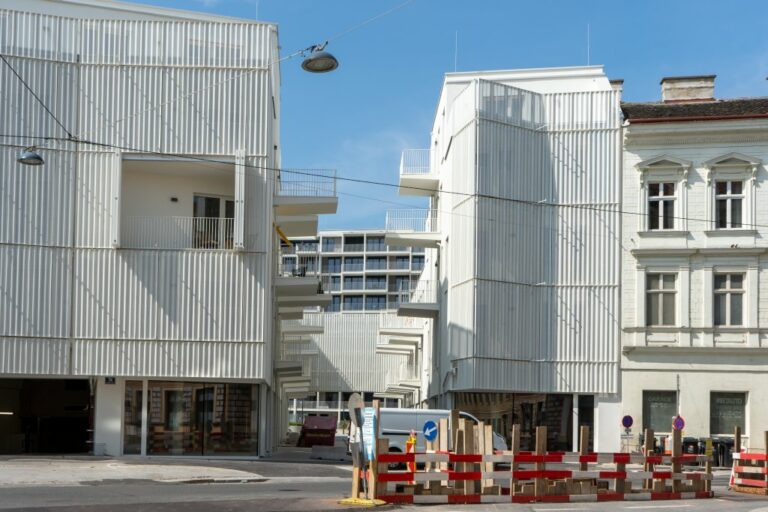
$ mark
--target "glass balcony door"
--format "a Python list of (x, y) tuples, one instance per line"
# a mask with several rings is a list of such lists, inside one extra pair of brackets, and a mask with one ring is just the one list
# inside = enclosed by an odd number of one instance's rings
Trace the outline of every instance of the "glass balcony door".
[(234, 200), (230, 199), (212, 196), (195, 195), (193, 201), (193, 226), (194, 248), (211, 249), (231, 249), (233, 241), (235, 204)]

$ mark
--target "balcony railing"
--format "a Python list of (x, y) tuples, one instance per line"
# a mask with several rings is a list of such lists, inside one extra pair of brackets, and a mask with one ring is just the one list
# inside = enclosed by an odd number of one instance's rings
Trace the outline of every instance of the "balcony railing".
[(398, 385), (404, 382), (410, 382), (414, 383), (418, 381), (419, 377), (414, 366), (407, 363), (401, 363), (397, 368), (386, 372), (385, 376), (387, 384)]
[(344, 246), (344, 251), (349, 252), (363, 252), (364, 244), (362, 243), (345, 243)]
[(431, 280), (419, 279), (416, 283), (412, 283), (409, 287), (408, 283), (402, 283), (401, 289), (399, 292), (401, 302), (420, 303), (435, 303), (437, 299), (437, 289), (436, 282)]
[(324, 315), (320, 314), (305, 314), (302, 319), (289, 319), (281, 321), (281, 329), (286, 332), (293, 329), (308, 327), (324, 327)]
[(369, 290), (386, 290), (387, 284), (386, 285), (386, 280), (380, 281), (378, 281), (366, 280), (366, 289)]
[(328, 292), (341, 291), (341, 283), (340, 279), (332, 279), (331, 276), (322, 276), (322, 286), (324, 292)]
[(336, 197), (336, 170), (284, 169), (280, 174), (278, 195), (283, 196), (322, 197)]
[(382, 312), (379, 316), (379, 329), (422, 329), (424, 326), (424, 320), (416, 317), (404, 317), (398, 316), (396, 312)]
[(140, 249), (203, 249), (212, 250), (233, 249), (234, 219), (230, 218), (208, 217), (178, 217), (138, 216), (126, 218), (123, 225), (124, 230), (122, 238), (124, 247)]
[(428, 174), (430, 171), (430, 149), (406, 149), (401, 153), (400, 174)]
[(438, 229), (438, 210), (434, 209), (400, 209), (398, 210), (388, 210), (386, 216), (386, 229), (389, 231), (405, 231), (423, 233), (437, 233)]
[(318, 277), (319, 280), (319, 274), (316, 263), (309, 265), (298, 263), (292, 260), (287, 262), (282, 262), (278, 264), (278, 277)]

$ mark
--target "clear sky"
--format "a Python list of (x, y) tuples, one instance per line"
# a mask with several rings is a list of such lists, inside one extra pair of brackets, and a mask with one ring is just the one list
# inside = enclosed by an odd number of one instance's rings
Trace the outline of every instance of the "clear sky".
[[(589, 63), (604, 65), (609, 78), (625, 78), (624, 101), (652, 101), (660, 99), (660, 77), (693, 74), (717, 74), (716, 96), (720, 98), (743, 96), (768, 96), (768, 41), (765, 25), (768, 20), (768, 0), (680, 1), (430, 0), (414, 0), (401, 9), (331, 43), (328, 48), (340, 61), (339, 69), (330, 74), (313, 75), (300, 70), (300, 57), (282, 63), (282, 166), (292, 168), (337, 168), (339, 175), (397, 183), (401, 149), (428, 147), (431, 123), (444, 72), (454, 71), (455, 38), (458, 31), (458, 71), (582, 65), (587, 64), (587, 26), (590, 34)], [(277, 22), (284, 55), (335, 35), (399, 4), (401, 0), (142, 0), (146, 3)], [(321, 216), (321, 229), (382, 228), (386, 209), (425, 204), (422, 198), (400, 198), (396, 189), (339, 182), (339, 212), (334, 216)]]

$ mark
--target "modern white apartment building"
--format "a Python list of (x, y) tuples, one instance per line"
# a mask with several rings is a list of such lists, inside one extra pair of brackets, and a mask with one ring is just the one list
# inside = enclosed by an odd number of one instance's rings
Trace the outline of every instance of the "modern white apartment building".
[(622, 104), (625, 120), (623, 193), (624, 209), (638, 214), (623, 216), (622, 412), (633, 416), (638, 426), (653, 428), (658, 434), (671, 431), (671, 418), (678, 413), (686, 420), (684, 435), (698, 437), (733, 435), (734, 426), (741, 426), (750, 448), (764, 448), (763, 436), (768, 420), (765, 404), (768, 399), (768, 335), (765, 299), (768, 295), (768, 194), (764, 186), (768, 176), (763, 163), (768, 157), (768, 100), (761, 98), (714, 99), (714, 76), (669, 77), (661, 80), (662, 97), (660, 102)]
[[(306, 415), (336, 415), (340, 421), (348, 419), (347, 402), (352, 391), (361, 393), (367, 402), (379, 397), (389, 407), (413, 404), (413, 392), (419, 388), (416, 367), (419, 355), (419, 347), (411, 343), (395, 346), (384, 345), (379, 334), (379, 325), (394, 317), (401, 302), (409, 300), (411, 288), (416, 283), (424, 265), (424, 248), (386, 246), (384, 230), (346, 230), (342, 231), (321, 231), (317, 237), (292, 238), (293, 245), (281, 244), (282, 271), (289, 275), (320, 276), (324, 293), (329, 295), (328, 302), (317, 312), (304, 312), (304, 320), (283, 328), (285, 358), (305, 359), (311, 378), (310, 395), (293, 399), (290, 405), (291, 421), (300, 421)], [(405, 392), (397, 386), (409, 380), (412, 387)]]
[(426, 247), (425, 269), (408, 303), (397, 310), (403, 323), (384, 332), (393, 337), (423, 340), (422, 395), (425, 406), (458, 407), (493, 423), (496, 431), (507, 433), (515, 422), (523, 426), (522, 446), (529, 447), (536, 425), (549, 425), (549, 449), (569, 449), (577, 444), (578, 424), (591, 425), (596, 449), (607, 451), (618, 449), (620, 436), (619, 361), (619, 218), (621, 153), (619, 97), (600, 67), (588, 67), (447, 73), (438, 101), (428, 149), (404, 152), (400, 172), (401, 194), (429, 196), (430, 209), (388, 212), (386, 243)]
[[(83, 0), (0, 0), (0, 52), (6, 60), (0, 67), (0, 327), (0, 453), (102, 452), (113, 454), (267, 454), (275, 444), (280, 411), (295, 392), (305, 396), (309, 380), (304, 365), (280, 359), (280, 320), (295, 315), (294, 302), (317, 300), (318, 282), (316, 278), (278, 276), (278, 228), (289, 235), (312, 235), (319, 215), (337, 209), (333, 174), (280, 172), (280, 77), (277, 30), (272, 24), (107, 1)], [(33, 168), (16, 162), (22, 148), (34, 145), (46, 163)], [(16, 74), (53, 113), (47, 114)]]

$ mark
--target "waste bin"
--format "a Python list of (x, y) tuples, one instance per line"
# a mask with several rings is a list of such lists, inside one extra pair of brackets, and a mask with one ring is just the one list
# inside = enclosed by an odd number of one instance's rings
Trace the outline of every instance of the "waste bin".
[(731, 467), (733, 462), (733, 456), (734, 439), (730, 437), (712, 437), (713, 447), (713, 465), (717, 467)]
[(698, 451), (699, 439), (692, 437), (684, 437), (682, 440), (682, 454), (695, 454), (699, 453)]

